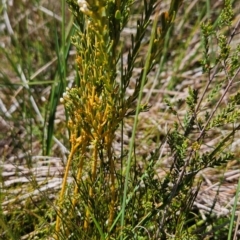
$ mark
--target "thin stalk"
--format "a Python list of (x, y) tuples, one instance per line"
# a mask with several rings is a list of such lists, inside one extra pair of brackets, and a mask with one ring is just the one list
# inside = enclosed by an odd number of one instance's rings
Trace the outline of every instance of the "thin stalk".
[[(70, 168), (72, 161), (74, 155), (77, 149), (81, 143), (81, 140), (74, 145), (73, 143), (70, 154), (69, 155), (67, 163), (63, 180), (60, 194), (58, 202), (58, 211), (55, 228), (56, 233), (58, 233), (60, 231), (61, 219), (61, 211), (62, 205), (64, 198), (67, 182), (68, 175), (70, 170)], [(55, 239), (58, 239), (58, 237), (59, 236), (55, 235)]]
[[(62, 34), (62, 59), (61, 57), (62, 63), (63, 79), (66, 79), (66, 63), (65, 59), (66, 51), (66, 46), (65, 29), (65, 13), (66, 15), (65, 8), (65, 0), (62, 0), (61, 4), (62, 12), (62, 24), (61, 28)], [(63, 81), (64, 86), (64, 90), (66, 87), (66, 81)]]
[(108, 137), (108, 141), (107, 145), (108, 149), (108, 156), (110, 163), (110, 188), (111, 196), (110, 209), (108, 225), (111, 227), (113, 221), (115, 210), (114, 212), (115, 198), (115, 167), (114, 162), (112, 158), (112, 149), (111, 151), (112, 141), (111, 133), (110, 131), (110, 136)]
[[(220, 62), (219, 61), (215, 67), (214, 66), (214, 70), (213, 72), (209, 77), (208, 83), (206, 85), (202, 95), (201, 94), (200, 100), (199, 100), (197, 105), (196, 108), (195, 112), (197, 113), (199, 110), (202, 102), (204, 98), (207, 93), (207, 91), (210, 85), (218, 72), (219, 66), (220, 66)], [(232, 40), (235, 35), (239, 25), (240, 25), (240, 19), (235, 26), (228, 40), (228, 44), (230, 44)]]
[[(240, 192), (240, 177), (238, 183), (238, 184), (235, 197), (234, 205), (232, 211), (230, 224), (229, 228), (228, 239), (229, 240), (233, 239), (231, 238), (233, 227), (235, 217), (236, 209), (238, 201), (238, 197)], [(237, 239), (235, 238), (236, 233), (235, 232), (234, 239)], [(236, 228), (237, 230), (237, 225)]]
[(124, 189), (122, 205), (121, 226), (121, 240), (123, 240), (123, 230), (125, 222), (125, 214), (126, 202), (128, 187), (128, 183), (130, 172), (130, 170), (132, 155), (134, 147), (134, 143), (138, 121), (138, 116), (140, 112), (140, 107), (141, 101), (143, 94), (143, 90), (146, 80), (148, 71), (149, 71), (151, 55), (153, 44), (155, 38), (155, 34), (157, 25), (157, 19), (158, 19), (155, 15), (155, 18), (151, 34), (150, 44), (148, 50), (146, 62), (144, 68), (143, 76), (142, 76), (139, 94), (138, 99), (138, 103), (136, 109), (136, 113), (135, 115), (133, 129), (131, 138), (130, 142), (129, 151), (127, 162), (127, 165), (125, 178)]
[(79, 189), (78, 184), (79, 183), (82, 176), (83, 167), (84, 159), (86, 151), (87, 144), (86, 140), (87, 141), (85, 137), (83, 137), (82, 149), (80, 150), (82, 150), (81, 154), (78, 168), (77, 172), (76, 183), (74, 190), (72, 205), (73, 205), (73, 209), (75, 208), (77, 201), (77, 197)]
[(215, 107), (211, 113), (208, 119), (200, 133), (197, 139), (198, 142), (204, 133), (209, 123), (213, 117), (215, 113), (219, 107), (219, 106), (223, 100), (223, 99), (229, 90), (233, 83), (233, 82), (238, 75), (238, 74), (240, 71), (240, 67), (239, 67), (234, 75), (231, 79), (232, 80), (229, 80), (228, 84), (225, 89), (224, 92), (215, 106)]
[(93, 154), (93, 158), (91, 174), (91, 183), (92, 185), (89, 190), (89, 197), (88, 204), (86, 212), (86, 217), (84, 223), (84, 229), (86, 229), (87, 230), (89, 225), (90, 211), (91, 206), (90, 205), (90, 201), (93, 197), (94, 192), (94, 188), (93, 186), (96, 179), (97, 164), (98, 158), (98, 143), (97, 140), (94, 144)]

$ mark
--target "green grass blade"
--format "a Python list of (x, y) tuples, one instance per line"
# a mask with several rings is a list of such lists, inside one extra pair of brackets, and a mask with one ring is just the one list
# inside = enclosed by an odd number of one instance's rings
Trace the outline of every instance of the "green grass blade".
[[(53, 85), (52, 86), (48, 109), (49, 107), (49, 113), (47, 123), (48, 123), (47, 130), (46, 151), (45, 155), (49, 155), (51, 150), (51, 144), (53, 136), (54, 130), (54, 125), (56, 110), (60, 99), (66, 87), (66, 65), (70, 49), (71, 43), (71, 37), (74, 33), (73, 19), (72, 17), (70, 23), (69, 21), (68, 30), (65, 42), (66, 42), (65, 46), (64, 46), (59, 47), (57, 33), (56, 36), (56, 44), (57, 48), (56, 51), (58, 62), (58, 66)], [(64, 58), (61, 58), (63, 54)]]
[(240, 178), (239, 178), (236, 192), (235, 197), (234, 205), (232, 211), (230, 225), (229, 227), (228, 240), (231, 240), (232, 239), (232, 235), (234, 224), (235, 215), (237, 208), (238, 199), (240, 191)]
[(157, 18), (155, 18), (154, 23), (152, 28), (152, 32), (149, 46), (147, 56), (146, 62), (144, 68), (143, 76), (142, 76), (140, 89), (136, 111), (134, 122), (131, 139), (130, 142), (129, 151), (128, 155), (126, 172), (125, 179), (124, 187), (123, 198), (121, 209), (122, 210), (121, 221), (121, 240), (123, 239), (122, 231), (123, 231), (125, 223), (125, 213), (126, 203), (128, 188), (128, 183), (132, 158), (132, 155), (134, 147), (135, 138), (138, 121), (138, 116), (140, 112), (140, 107), (141, 101), (143, 94), (143, 89), (147, 78), (147, 74), (150, 64), (150, 60), (152, 48), (156, 30), (157, 24)]

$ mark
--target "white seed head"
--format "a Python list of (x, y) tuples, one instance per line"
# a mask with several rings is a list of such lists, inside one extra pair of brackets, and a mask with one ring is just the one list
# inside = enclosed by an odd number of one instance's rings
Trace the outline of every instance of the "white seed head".
[(77, 2), (80, 7), (84, 6), (82, 5), (87, 3), (86, 2), (85, 0), (84, 0), (78, 0)]
[(88, 10), (88, 8), (86, 4), (82, 4), (84, 5), (81, 7), (80, 6), (80, 11), (84, 13), (86, 13)]
[(88, 5), (87, 1), (83, 0), (78, 0), (77, 2), (80, 8), (80, 11), (84, 13), (88, 13), (89, 12)]

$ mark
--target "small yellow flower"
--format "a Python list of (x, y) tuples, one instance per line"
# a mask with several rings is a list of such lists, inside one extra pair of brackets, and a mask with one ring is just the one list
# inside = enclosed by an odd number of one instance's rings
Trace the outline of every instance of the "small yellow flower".
[(192, 145), (192, 149), (195, 151), (198, 151), (200, 148), (200, 144), (198, 142), (194, 142)]

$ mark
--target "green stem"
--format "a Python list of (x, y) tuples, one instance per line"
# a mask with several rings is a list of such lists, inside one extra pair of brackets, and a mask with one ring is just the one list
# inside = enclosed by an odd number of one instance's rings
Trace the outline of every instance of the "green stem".
[(124, 187), (123, 199), (122, 204), (121, 211), (122, 209), (121, 222), (121, 240), (123, 239), (123, 232), (125, 221), (125, 214), (126, 202), (128, 187), (128, 182), (130, 173), (130, 169), (132, 156), (136, 131), (138, 120), (138, 116), (140, 112), (140, 106), (143, 93), (143, 89), (146, 82), (147, 74), (149, 69), (151, 56), (152, 48), (155, 37), (156, 28), (157, 26), (157, 22), (158, 18), (156, 16), (155, 18), (151, 35), (150, 44), (148, 50), (146, 62), (144, 68), (143, 76), (142, 76), (140, 89), (138, 98), (138, 102), (135, 116), (133, 129), (129, 148), (129, 152), (128, 156), (126, 173)]

